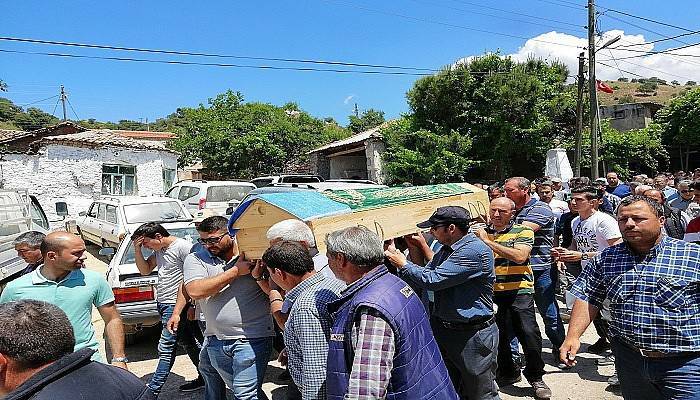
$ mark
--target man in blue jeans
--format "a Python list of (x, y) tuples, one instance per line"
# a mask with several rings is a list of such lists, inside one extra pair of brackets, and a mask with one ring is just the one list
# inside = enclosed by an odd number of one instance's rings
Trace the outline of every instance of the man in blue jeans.
[[(535, 291), (535, 303), (544, 321), (546, 335), (550, 340), (555, 358), (558, 362), (559, 348), (564, 341), (565, 333), (555, 296), (555, 290), (558, 279), (558, 271), (552, 259), (551, 252), (554, 240), (554, 230), (556, 218), (548, 205), (530, 197), (530, 181), (523, 177), (513, 177), (506, 180), (504, 187), (507, 197), (515, 203), (517, 211), (514, 219), (515, 223), (530, 227), (535, 232), (534, 243), (531, 253), (531, 264), (534, 275)], [(566, 364), (559, 364), (559, 368), (565, 368)]]
[[(190, 252), (192, 244), (186, 240), (173, 236), (161, 225), (157, 223), (145, 223), (134, 231), (132, 238), (134, 244), (136, 265), (142, 275), (150, 275), (154, 269), (158, 267), (157, 302), (157, 307), (161, 318), (162, 328), (161, 336), (158, 344), (159, 360), (156, 370), (148, 384), (149, 388), (157, 397), (166, 381), (175, 359), (178, 337), (182, 338), (186, 335), (192, 335), (185, 329), (180, 330), (179, 336), (177, 329), (172, 332), (167, 329), (167, 323), (171, 318), (176, 307), (177, 298), (183, 294), (179, 290), (183, 280), (183, 268), (184, 260)], [(198, 366), (199, 352), (191, 337), (184, 341), (187, 352), (194, 365)], [(203, 386), (203, 380), (199, 376), (197, 380), (185, 384), (181, 388), (193, 390)], [(154, 252), (146, 259), (143, 254), (143, 246)], [(186, 316), (182, 322), (186, 322)]]
[[(254, 400), (266, 398), (261, 386), (272, 348), (273, 326), (268, 297), (249, 274), (253, 264), (240, 258), (236, 240), (227, 230), (228, 219), (220, 216), (212, 216), (204, 219), (197, 227), (202, 248), (186, 257), (184, 267), (184, 283), (188, 295), (202, 305), (206, 325), (204, 334), (205, 338), (200, 362), (214, 368), (219, 376), (233, 392), (236, 400)], [(217, 378), (210, 371), (200, 368), (204, 378), (207, 396), (211, 395), (209, 388)], [(208, 397), (204, 400), (220, 400)]]
[(607, 248), (586, 265), (571, 289), (572, 294), (577, 297), (570, 320), (568, 334), (560, 352), (561, 360), (573, 366), (580, 346), (580, 337), (602, 307), (606, 299), (610, 301), (610, 331), (617, 372), (623, 397), (628, 400), (700, 400), (700, 263), (700, 246), (672, 238), (662, 232), (664, 219), (662, 206), (649, 198), (632, 195), (623, 199), (617, 210), (617, 220), (624, 242)]

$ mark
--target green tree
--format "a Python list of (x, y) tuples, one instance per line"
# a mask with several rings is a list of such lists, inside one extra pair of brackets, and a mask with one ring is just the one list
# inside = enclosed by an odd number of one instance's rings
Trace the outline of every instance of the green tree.
[(181, 154), (180, 159), (181, 164), (186, 165), (196, 160), (201, 160), (205, 166), (212, 174), (228, 178), (251, 178), (257, 175), (283, 172), (290, 165), (306, 160), (306, 152), (319, 145), (348, 136), (348, 131), (333, 124), (329, 124), (306, 113), (293, 103), (288, 103), (281, 107), (263, 103), (246, 103), (241, 93), (229, 91), (210, 99), (207, 106), (201, 104), (195, 108), (181, 108), (176, 112), (182, 131), (169, 145)]
[(659, 124), (660, 135), (665, 145), (700, 146), (700, 88), (695, 88), (682, 95), (675, 98), (665, 107), (657, 113), (656, 119)]
[(643, 93), (652, 93), (657, 90), (658, 86), (659, 85), (655, 82), (650, 80), (648, 80), (638, 85), (637, 90), (638, 92)]
[(369, 109), (362, 112), (360, 116), (350, 115), (349, 118), (350, 122), (348, 128), (354, 133), (359, 133), (376, 127), (380, 125), (385, 122), (384, 112), (372, 109)]
[(625, 176), (629, 176), (633, 173), (644, 173), (648, 175), (652, 175), (667, 165), (669, 158), (668, 154), (662, 143), (658, 124), (653, 124), (644, 129), (624, 131), (618, 131), (611, 127), (608, 120), (603, 120), (601, 126), (603, 141), (600, 150), (600, 159), (606, 163), (606, 168), (610, 171), (615, 171)]
[(13, 123), (21, 129), (27, 131), (35, 130), (56, 124), (61, 121), (52, 115), (45, 112), (37, 108), (31, 107), (24, 112), (16, 115)]
[(629, 82), (629, 78), (623, 77), (621, 77), (616, 81), (621, 82)]
[[(482, 174), (499, 179), (515, 174), (534, 175), (543, 170), (547, 150), (552, 147), (554, 139), (565, 139), (573, 137), (575, 125), (575, 91), (564, 84), (569, 73), (563, 64), (531, 59), (521, 63), (497, 54), (491, 54), (475, 59), (466, 64), (457, 65), (417, 81), (407, 95), (412, 115), (414, 129), (428, 131), (440, 137), (450, 137), (455, 133), (469, 140), (470, 148), (460, 147), (460, 155), (480, 168)], [(436, 147), (433, 151), (443, 151)]]
[(697, 83), (694, 81), (690, 80), (688, 81), (687, 81), (685, 85), (688, 86), (695, 86)]

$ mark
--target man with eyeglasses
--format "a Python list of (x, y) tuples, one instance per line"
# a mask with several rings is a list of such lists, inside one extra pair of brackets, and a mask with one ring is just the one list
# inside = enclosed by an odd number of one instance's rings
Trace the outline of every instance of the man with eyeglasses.
[(476, 400), (499, 399), (498, 388), (495, 382), (499, 336), (493, 309), (493, 296), (495, 277), (493, 252), (486, 244), (469, 231), (470, 213), (461, 206), (446, 206), (438, 208), (428, 220), (417, 224), (418, 228), (424, 229), (429, 228), (431, 233), (443, 245), (435, 255), (424, 245), (423, 254), (430, 260), (424, 268), (411, 262), (399, 251), (386, 251), (385, 255), (393, 265), (397, 267), (399, 276), (410, 284), (423, 289), (434, 291), (435, 305), (431, 317), (431, 327), (455, 388), (462, 399)]
[(205, 400), (220, 400), (216, 391), (219, 376), (233, 392), (236, 399), (266, 399), (261, 387), (264, 375), (272, 348), (273, 326), (268, 297), (249, 274), (253, 264), (242, 258), (236, 240), (227, 230), (227, 219), (218, 215), (205, 218), (197, 227), (201, 248), (187, 256), (184, 265), (184, 280), (186, 292), (202, 306), (206, 324), (204, 335), (205, 339), (200, 357), (200, 370), (205, 380)]
[(669, 205), (682, 211), (686, 211), (688, 207), (693, 200), (694, 196), (694, 191), (691, 187), (692, 182), (687, 180), (683, 180), (678, 183), (677, 188), (677, 194), (669, 199)]

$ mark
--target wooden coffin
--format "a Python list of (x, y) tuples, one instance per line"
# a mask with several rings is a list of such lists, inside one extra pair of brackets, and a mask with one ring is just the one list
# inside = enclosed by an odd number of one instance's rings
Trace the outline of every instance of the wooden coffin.
[(384, 239), (394, 238), (419, 231), (417, 223), (427, 220), (438, 207), (449, 205), (459, 205), (469, 210), (472, 217), (485, 220), (488, 208), (488, 197), (485, 191), (465, 183), (452, 183), (438, 185), (369, 189), (364, 189), (318, 192), (312, 190), (278, 193), (262, 194), (243, 203), (235, 210), (229, 221), (229, 231), (236, 236), (240, 248), (250, 260), (260, 258), (269, 245), (266, 236), (267, 230), (277, 222), (292, 218), (302, 220), (311, 228), (320, 252), (325, 252), (325, 237), (327, 233), (350, 226), (364, 226), (374, 231)]

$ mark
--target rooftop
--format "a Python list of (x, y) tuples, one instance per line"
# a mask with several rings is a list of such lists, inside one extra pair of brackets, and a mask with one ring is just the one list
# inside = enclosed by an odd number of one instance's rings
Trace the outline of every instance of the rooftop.
[(152, 150), (174, 152), (161, 145), (153, 144), (123, 136), (111, 130), (88, 130), (86, 131), (63, 135), (45, 137), (32, 143), (32, 148), (35, 149), (43, 145), (54, 144), (58, 144), (82, 147), (99, 148), (106, 146), (122, 147), (127, 148), (143, 150)]

